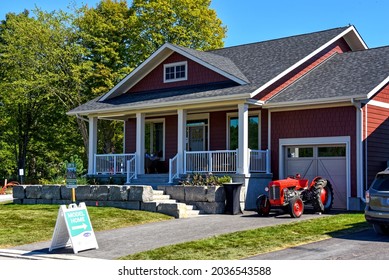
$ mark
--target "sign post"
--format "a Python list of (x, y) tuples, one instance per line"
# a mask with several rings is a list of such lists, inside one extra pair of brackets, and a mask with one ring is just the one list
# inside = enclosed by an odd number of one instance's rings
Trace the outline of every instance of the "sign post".
[(76, 171), (76, 167), (74, 163), (69, 163), (67, 164), (66, 183), (66, 187), (72, 189), (72, 203), (76, 203), (75, 188), (77, 188), (77, 182)]
[(59, 211), (49, 251), (60, 248), (72, 246), (74, 253), (78, 253), (80, 251), (90, 249), (98, 249), (98, 245), (86, 207), (85, 203), (81, 202), (78, 207), (76, 204), (70, 204), (67, 209), (66, 205), (61, 205)]

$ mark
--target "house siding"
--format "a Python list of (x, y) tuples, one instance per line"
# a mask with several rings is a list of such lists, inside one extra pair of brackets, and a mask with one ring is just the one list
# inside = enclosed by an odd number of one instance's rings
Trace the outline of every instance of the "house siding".
[(373, 100), (382, 102), (389, 103), (389, 83), (384, 86), (382, 90), (381, 90), (372, 98)]
[[(148, 91), (165, 89), (179, 87), (191, 86), (195, 85), (215, 83), (228, 81), (229, 79), (181, 55), (177, 53), (173, 53), (173, 54), (160, 64), (140, 81), (130, 89), (127, 93), (141, 92)], [(184, 81), (164, 83), (164, 64), (179, 62), (184, 62), (182, 61), (187, 61), (188, 65), (188, 79)]]
[(210, 150), (226, 150), (227, 148), (227, 143), (226, 139), (227, 135), (227, 118), (226, 113), (228, 112), (222, 111), (218, 112), (211, 112), (210, 115)]
[[(384, 170), (387, 166), (387, 162), (389, 161), (389, 115), (389, 109), (375, 106), (371, 105), (367, 105), (364, 107), (365, 117), (367, 109), (367, 126), (366, 128), (367, 134), (364, 139), (364, 146), (367, 156), (367, 188), (372, 182), (377, 172)], [(382, 94), (380, 98), (382, 101)]]
[(268, 100), (280, 91), (288, 86), (327, 59), (335, 53), (341, 53), (350, 51), (351, 49), (343, 38), (341, 38), (310, 59), (306, 62), (292, 71), (272, 85), (254, 97), (255, 99), (262, 100)]
[(329, 137), (350, 136), (351, 142), (350, 150), (351, 178), (351, 195), (356, 197), (356, 110), (352, 105), (347, 107), (342, 107), (300, 110), (293, 111), (271, 112), (271, 164), (274, 177), (280, 179), (279, 174), (279, 140), (285, 138), (299, 138), (322, 137)]

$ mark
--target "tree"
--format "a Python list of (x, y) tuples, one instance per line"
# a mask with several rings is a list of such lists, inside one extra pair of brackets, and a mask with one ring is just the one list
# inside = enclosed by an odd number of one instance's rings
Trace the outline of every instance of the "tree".
[[(65, 114), (74, 102), (77, 91), (80, 86), (80, 68), (77, 64), (77, 58), (81, 57), (81, 53), (72, 40), (67, 17), (64, 13), (46, 13), (39, 10), (34, 10), (34, 17), (30, 17), (28, 10), (20, 14), (7, 14), (6, 20), (2, 22), (0, 29), (0, 54), (1, 78), (0, 89), (2, 93), (3, 113), (7, 116), (7, 120), (2, 124), (5, 132), (2, 136), (2, 140), (7, 142), (12, 147), (18, 169), (27, 169), (26, 174), (31, 177), (47, 172), (50, 166), (59, 161), (73, 148), (65, 143), (75, 142), (76, 134)], [(71, 105), (66, 108), (65, 104)]]

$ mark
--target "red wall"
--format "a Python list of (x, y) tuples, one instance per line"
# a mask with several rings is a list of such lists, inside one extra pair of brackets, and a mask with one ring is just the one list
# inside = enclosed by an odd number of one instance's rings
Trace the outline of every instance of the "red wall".
[[(164, 62), (159, 65), (145, 77), (129, 90), (128, 93), (137, 92), (165, 89), (170, 88), (187, 86), (194, 85), (205, 84), (219, 82), (228, 81), (228, 79), (221, 75), (177, 53), (173, 53), (172, 55), (167, 58)], [(182, 62), (187, 60), (188, 64), (188, 80), (176, 82), (172, 82), (166, 83), (163, 82), (164, 78), (164, 69), (163, 65), (166, 64), (178, 62)]]
[(289, 85), (308, 72), (335, 53), (341, 53), (346, 52), (351, 50), (348, 45), (343, 38), (340, 39), (332, 44), (309, 60), (275, 83), (265, 90), (258, 94), (255, 98), (259, 100), (267, 100), (273, 96), (281, 90)]
[(277, 112), (271, 112), (271, 165), (274, 178), (279, 178), (279, 140), (282, 138), (297, 138), (320, 137), (351, 136), (351, 182), (352, 196), (356, 195), (356, 121), (356, 109), (352, 106), (347, 107), (343, 107), (316, 109), (301, 110), (297, 111)]

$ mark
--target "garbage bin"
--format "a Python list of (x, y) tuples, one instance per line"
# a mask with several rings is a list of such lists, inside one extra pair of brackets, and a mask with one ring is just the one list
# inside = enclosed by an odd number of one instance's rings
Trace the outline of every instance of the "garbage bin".
[(235, 215), (239, 214), (243, 214), (243, 213), (240, 206), (240, 198), (241, 188), (243, 184), (244, 183), (238, 182), (233, 182), (231, 183), (223, 183), (224, 188), (226, 197), (226, 201), (225, 212), (227, 214)]

